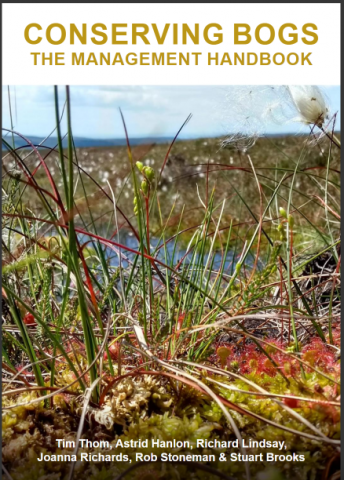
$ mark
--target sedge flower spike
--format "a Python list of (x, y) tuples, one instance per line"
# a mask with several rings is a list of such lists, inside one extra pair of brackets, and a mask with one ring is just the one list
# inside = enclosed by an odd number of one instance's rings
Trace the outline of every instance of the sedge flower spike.
[(328, 119), (329, 110), (324, 97), (317, 86), (305, 85), (297, 85), (293, 86), (288, 86), (288, 90), (290, 94), (293, 103), (300, 116), (296, 119), (303, 123), (316, 125), (321, 128), (327, 117)]

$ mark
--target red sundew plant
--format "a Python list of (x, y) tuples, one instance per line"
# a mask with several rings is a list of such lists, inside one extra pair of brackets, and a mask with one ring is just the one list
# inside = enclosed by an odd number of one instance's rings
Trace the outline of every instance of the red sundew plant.
[(183, 312), (179, 315), (177, 322), (176, 329), (176, 334), (177, 332), (176, 338), (178, 339), (180, 335), (180, 331), (182, 328), (183, 324), (186, 314), (187, 313)]
[[(120, 352), (120, 346), (118, 342), (111, 344), (108, 349), (109, 351), (110, 357), (115, 360), (117, 360)], [(108, 360), (108, 356), (107, 352), (104, 352), (103, 356), (104, 360)]]
[(336, 355), (336, 350), (330, 346), (321, 341), (319, 338), (315, 337), (303, 348), (302, 353), (302, 359), (304, 360), (312, 366), (317, 367), (324, 371), (329, 373), (334, 372), (339, 373), (339, 366), (338, 359)]
[(297, 399), (293, 398), (284, 398), (283, 401), (284, 404), (291, 408), (298, 408), (299, 406), (299, 401)]
[(37, 323), (34, 317), (31, 313), (27, 312), (23, 318), (23, 322), (28, 326), (33, 326), (37, 325)]
[[(248, 374), (267, 375), (274, 378), (277, 373), (277, 369), (280, 369), (286, 377), (294, 377), (300, 374), (300, 362), (295, 358), (274, 348), (274, 345), (280, 349), (285, 351), (285, 346), (279, 341), (267, 338), (264, 345), (270, 358), (263, 352), (253, 343), (248, 344), (246, 343), (245, 347), (240, 347), (233, 353), (233, 347), (229, 344), (223, 344), (219, 346), (216, 351), (216, 356), (212, 355), (209, 359), (219, 363), (223, 369), (226, 365), (229, 369), (235, 362), (241, 374)], [(311, 339), (309, 343), (302, 348), (301, 359), (312, 367), (318, 368), (327, 373), (335, 372), (339, 374), (340, 368), (336, 354), (336, 350), (327, 345), (320, 338), (316, 337)], [(306, 366), (306, 371), (311, 373), (312, 369)], [(276, 367), (273, 362), (278, 365)]]
[(335, 424), (340, 421), (341, 416), (340, 411), (339, 409), (334, 407), (333, 405), (328, 404), (327, 405), (325, 401), (320, 403), (308, 403), (308, 407), (316, 412), (318, 412), (325, 416), (328, 420), (329, 418), (333, 424)]
[(34, 375), (33, 373), (28, 371), (28, 370), (24, 368), (26, 366), (22, 364), (19, 364), (16, 368), (17, 372), (20, 372), (20, 375), (27, 377), (30, 377), (27, 379), (34, 379)]

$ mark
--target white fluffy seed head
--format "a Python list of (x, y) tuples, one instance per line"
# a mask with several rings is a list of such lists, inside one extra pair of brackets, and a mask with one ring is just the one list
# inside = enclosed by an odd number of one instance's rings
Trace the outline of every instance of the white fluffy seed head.
[(325, 121), (329, 116), (329, 109), (326, 103), (325, 99), (320, 90), (317, 86), (305, 85), (301, 85), (297, 86), (288, 86), (288, 90), (290, 94), (293, 103), (299, 115), (299, 118), (295, 119), (307, 124), (316, 125), (321, 128)]
[(290, 129), (290, 123), (299, 122), (299, 133), (307, 133), (309, 129), (304, 126), (309, 124), (312, 129), (312, 142), (318, 143), (326, 134), (316, 128), (314, 133), (312, 126), (316, 126), (327, 131), (332, 129), (335, 121), (335, 115), (330, 118), (329, 104), (326, 96), (319, 87), (308, 85), (294, 86), (282, 85), (266, 86), (254, 85), (246, 85), (242, 86), (230, 86), (225, 92), (225, 98), (219, 109), (225, 132), (230, 132), (220, 146), (246, 152), (254, 145), (257, 139), (267, 133), (273, 125), (278, 126), (282, 133), (285, 128)]

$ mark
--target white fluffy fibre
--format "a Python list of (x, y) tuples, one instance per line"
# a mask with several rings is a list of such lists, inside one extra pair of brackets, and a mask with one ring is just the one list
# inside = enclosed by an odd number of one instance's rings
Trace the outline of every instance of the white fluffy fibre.
[(321, 91), (317, 86), (304, 86), (288, 86), (288, 90), (290, 94), (293, 103), (299, 115), (300, 116), (295, 119), (307, 124), (316, 125), (321, 127), (329, 117), (329, 108)]
[(280, 126), (283, 134), (283, 126), (295, 122), (300, 122), (300, 133), (303, 125), (308, 124), (312, 129), (312, 133), (322, 136), (323, 132), (314, 130), (314, 126), (328, 130), (332, 130), (333, 125), (330, 116), (330, 109), (327, 99), (319, 87), (310, 85), (292, 86), (268, 86), (248, 85), (230, 87), (225, 94), (225, 100), (221, 108), (221, 117), (224, 129), (229, 133), (227, 138), (223, 144), (225, 146), (231, 146), (237, 149), (245, 151), (254, 145), (256, 139), (265, 134), (272, 125)]

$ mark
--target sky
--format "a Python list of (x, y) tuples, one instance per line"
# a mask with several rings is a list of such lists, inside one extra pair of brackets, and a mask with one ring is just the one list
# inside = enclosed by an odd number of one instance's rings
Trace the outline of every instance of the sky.
[[(286, 101), (280, 94), (282, 87), (254, 86), (71, 86), (72, 124), (74, 136), (98, 139), (124, 138), (124, 133), (119, 111), (121, 109), (125, 119), (130, 137), (173, 137), (190, 113), (192, 117), (179, 138), (195, 138), (226, 135), (247, 129), (250, 134), (255, 128), (259, 134), (278, 134), (308, 132), (310, 127), (300, 125), (291, 114), (289, 106), (285, 115)], [(50, 134), (55, 126), (54, 90), (52, 86), (26, 86), (3, 86), (3, 127), (11, 129), (9, 98), (8, 91), (10, 91), (11, 106), (14, 129), (24, 135), (44, 137)], [(337, 112), (336, 129), (340, 129), (340, 86), (335, 86), (320, 87), (330, 107), (331, 116)], [(62, 109), (65, 96), (65, 87), (59, 87), (60, 109)], [(65, 118), (62, 123), (62, 134), (66, 129)]]

